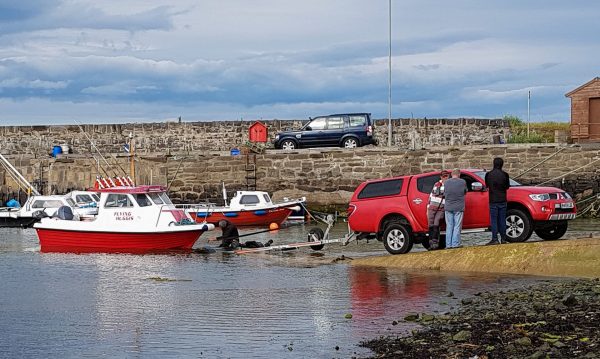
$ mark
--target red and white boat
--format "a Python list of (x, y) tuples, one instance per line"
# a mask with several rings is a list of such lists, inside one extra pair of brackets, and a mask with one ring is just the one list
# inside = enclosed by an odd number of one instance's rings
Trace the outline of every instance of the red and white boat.
[(214, 229), (214, 225), (205, 222), (198, 224), (182, 209), (175, 206), (168, 197), (165, 186), (149, 186), (122, 186), (96, 189), (100, 196), (97, 215), (80, 220), (69, 214), (71, 208), (66, 208), (66, 215), (50, 218), (44, 218), (34, 225), (43, 252), (139, 252), (191, 249), (203, 232)]
[(304, 197), (294, 200), (284, 199), (284, 202), (273, 203), (268, 193), (261, 191), (237, 191), (235, 195), (231, 199), (229, 205), (221, 206), (217, 206), (213, 204), (201, 204), (189, 206), (185, 211), (198, 222), (208, 222), (216, 225), (220, 220), (224, 219), (238, 226), (268, 226), (272, 223), (280, 224), (286, 220), (292, 212), (301, 210), (306, 199)]

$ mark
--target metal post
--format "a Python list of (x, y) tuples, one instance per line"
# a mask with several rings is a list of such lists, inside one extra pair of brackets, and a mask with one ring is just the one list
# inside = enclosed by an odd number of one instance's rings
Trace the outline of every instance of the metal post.
[(391, 10), (392, 2), (393, 1), (389, 0), (388, 8), (389, 16), (389, 45), (388, 68), (389, 72), (388, 85), (388, 147), (392, 147), (392, 130), (391, 117), (392, 85), (392, 69), (391, 65), (392, 47), (392, 25)]
[(529, 108), (530, 108), (529, 104), (531, 101), (531, 91), (527, 91), (527, 138), (529, 138), (529, 119), (530, 121), (529, 112)]

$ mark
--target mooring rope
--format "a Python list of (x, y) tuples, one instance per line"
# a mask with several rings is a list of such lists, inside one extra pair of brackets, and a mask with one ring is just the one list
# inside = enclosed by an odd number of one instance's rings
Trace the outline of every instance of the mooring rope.
[(518, 178), (534, 169), (540, 165), (544, 163), (562, 151), (568, 147), (563, 147), (537, 164), (526, 170), (514, 177), (515, 179)]

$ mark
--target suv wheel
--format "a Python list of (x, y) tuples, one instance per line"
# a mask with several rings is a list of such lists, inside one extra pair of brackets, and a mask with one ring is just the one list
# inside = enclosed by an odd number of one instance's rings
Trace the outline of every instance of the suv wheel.
[(532, 225), (532, 221), (526, 213), (521, 210), (517, 209), (510, 209), (507, 211), (506, 222), (507, 231), (506, 236), (507, 242), (523, 242), (527, 240), (531, 235), (533, 231)]
[(285, 140), (281, 142), (281, 148), (285, 150), (292, 150), (297, 148), (296, 142), (292, 140)]
[(409, 231), (405, 226), (399, 223), (395, 222), (390, 222), (385, 228), (383, 236), (383, 240), (384, 246), (387, 251), (392, 254), (403, 254), (408, 252), (412, 249), (413, 241)]
[(357, 138), (353, 137), (349, 137), (345, 139), (344, 139), (342, 143), (342, 146), (345, 148), (355, 148), (359, 146), (359, 143)]
[(559, 222), (547, 224), (541, 227), (535, 229), (535, 233), (543, 240), (555, 240), (560, 238), (566, 233), (568, 226), (568, 221), (561, 221)]

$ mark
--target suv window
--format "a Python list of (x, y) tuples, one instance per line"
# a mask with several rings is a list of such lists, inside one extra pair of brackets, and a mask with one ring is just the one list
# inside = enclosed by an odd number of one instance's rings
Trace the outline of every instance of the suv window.
[(349, 116), (349, 125), (350, 127), (365, 126), (366, 124), (366, 116), (362, 115), (358, 116), (356, 115), (352, 115), (354, 116)]
[(330, 117), (328, 120), (328, 129), (340, 129), (344, 128), (344, 121), (343, 117)]
[(375, 197), (384, 196), (396, 195), (400, 193), (403, 183), (403, 179), (394, 179), (390, 180), (370, 183), (368, 184), (362, 189), (357, 198), (360, 199), (371, 198)]
[(317, 118), (313, 120), (308, 124), (306, 129), (308, 130), (308, 127), (310, 127), (310, 130), (322, 130), (326, 128), (327, 123), (326, 118), (322, 117), (323, 118)]
[(438, 174), (434, 174), (436, 175), (431, 175), (418, 178), (417, 181), (417, 188), (419, 192), (429, 194), (432, 190), (435, 183), (440, 179), (440, 175)]

